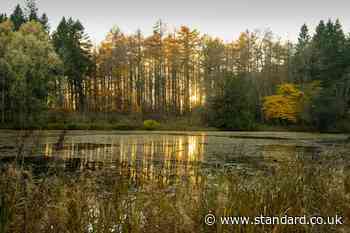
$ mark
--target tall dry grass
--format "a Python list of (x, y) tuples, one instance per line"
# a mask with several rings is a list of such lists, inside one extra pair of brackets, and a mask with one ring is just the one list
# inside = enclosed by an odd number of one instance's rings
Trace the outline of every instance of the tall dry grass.
[[(56, 172), (49, 175), (36, 176), (29, 170), (19, 168), (15, 165), (9, 165), (3, 168), (0, 177), (0, 232), (22, 233), (57, 232), (77, 233), (84, 232), (130, 232), (135, 233), (148, 232), (152, 233), (175, 232), (196, 232), (265, 233), (332, 232), (350, 232), (349, 224), (350, 214), (349, 178), (347, 174), (347, 168), (322, 164), (308, 164), (301, 162), (293, 162), (251, 175), (240, 173), (234, 170), (204, 171), (196, 177), (173, 183), (165, 180), (161, 174), (152, 179), (142, 173), (136, 176), (126, 173), (115, 173), (108, 171), (83, 172), (78, 174), (71, 174)], [(304, 216), (345, 216), (345, 225), (223, 225), (205, 226), (204, 216), (210, 212), (218, 216)]]

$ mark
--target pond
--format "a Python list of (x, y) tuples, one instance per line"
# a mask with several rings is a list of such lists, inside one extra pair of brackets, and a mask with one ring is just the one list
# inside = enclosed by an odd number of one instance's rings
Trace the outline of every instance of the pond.
[(349, 151), (346, 145), (347, 136), (342, 134), (324, 134), (281, 132), (178, 132), (120, 131), (40, 131), (33, 132), (29, 135), (14, 131), (1, 131), (0, 136), (0, 158), (4, 161), (8, 161), (20, 152), (25, 161), (33, 161), (39, 165), (44, 165), (52, 161), (72, 170), (95, 169), (118, 169), (122, 165), (134, 169), (140, 169), (150, 172), (160, 168), (166, 173), (180, 175), (192, 174), (197, 166), (206, 167), (232, 167), (245, 170), (262, 168), (277, 163), (294, 160), (316, 160), (323, 154), (330, 150), (342, 153)]
[[(350, 212), (350, 147), (347, 134), (324, 134), (281, 132), (202, 132), (96, 131), (34, 131), (30, 132), (8, 131), (0, 131), (0, 174), (0, 197), (9, 199), (4, 208), (9, 214), (13, 210), (15, 214), (4, 222), (15, 232), (23, 232), (22, 225), (31, 228), (26, 232), (208, 232), (285, 232), (346, 232), (350, 232), (350, 216), (344, 226), (298, 226), (292, 225), (276, 231), (276, 226), (251, 226), (233, 227), (217, 224), (213, 226), (204, 224), (204, 217), (209, 213), (213, 213), (217, 216), (278, 216), (282, 213), (294, 216), (333, 216), (337, 214), (344, 216)], [(15, 161), (20, 166), (3, 169), (1, 167)], [(33, 208), (37, 214), (30, 214)], [(21, 204), (26, 200), (26, 205)]]

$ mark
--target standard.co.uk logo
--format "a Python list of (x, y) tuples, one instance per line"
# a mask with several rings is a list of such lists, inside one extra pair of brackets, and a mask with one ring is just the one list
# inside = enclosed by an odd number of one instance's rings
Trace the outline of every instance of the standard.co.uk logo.
[(328, 217), (314, 216), (310, 217), (304, 216), (294, 217), (296, 216), (290, 216), (286, 215), (277, 217), (277, 216), (272, 217), (266, 216), (249, 217), (239, 216), (223, 216), (217, 219), (215, 215), (211, 214), (207, 214), (204, 219), (206, 225), (211, 226), (215, 224), (230, 225), (289, 225), (299, 225), (297, 224), (304, 225), (339, 225), (344, 224), (343, 217), (337, 215), (332, 217)]

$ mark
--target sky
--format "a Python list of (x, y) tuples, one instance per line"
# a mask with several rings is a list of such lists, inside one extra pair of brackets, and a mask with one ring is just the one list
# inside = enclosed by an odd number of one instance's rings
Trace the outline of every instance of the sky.
[[(151, 34), (153, 25), (159, 18), (170, 28), (186, 25), (192, 28), (198, 29), (201, 33), (219, 37), (226, 41), (231, 41), (237, 38), (241, 31), (258, 29), (262, 30), (269, 29), (284, 40), (296, 41), (301, 25), (306, 22), (312, 31), (321, 19), (340, 19), (346, 32), (350, 32), (350, 1), (342, 0), (241, 0), (136, 0), (101, 0), (97, 1), (85, 0), (37, 0), (40, 13), (45, 12), (49, 17), (51, 29), (55, 29), (62, 16), (72, 17), (81, 21), (92, 41), (96, 44), (103, 40), (113, 26), (118, 26), (124, 33), (132, 33), (139, 29), (146, 35)], [(16, 4), (23, 4), (24, 0), (0, 0), (0, 12), (11, 13)]]

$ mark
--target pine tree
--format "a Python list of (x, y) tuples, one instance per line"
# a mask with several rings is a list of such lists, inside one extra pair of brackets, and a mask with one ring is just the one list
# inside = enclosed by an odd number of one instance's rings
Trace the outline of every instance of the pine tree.
[(316, 32), (314, 36), (313, 37), (313, 42), (317, 45), (315, 46), (321, 47), (323, 43), (322, 42), (324, 41), (326, 34), (326, 26), (324, 21), (322, 19), (317, 26), (316, 28)]
[(158, 112), (162, 112), (165, 105), (164, 101), (165, 99), (165, 90), (164, 85), (165, 87), (164, 78), (164, 68), (163, 47), (164, 25), (163, 23), (160, 19), (155, 25), (153, 28), (153, 34), (149, 41), (150, 41), (153, 50), (154, 56), (155, 65), (154, 70), (154, 77), (155, 81), (154, 82), (155, 88), (154, 97), (155, 111)]
[(26, 12), (27, 20), (29, 21), (33, 21), (31, 20), (37, 21), (39, 20), (38, 13), (38, 9), (37, 5), (36, 0), (26, 0)]
[(311, 37), (310, 37), (308, 28), (306, 24), (303, 24), (300, 31), (298, 39), (298, 43), (296, 47), (298, 53), (298, 50), (303, 50), (309, 44)]
[(193, 72), (190, 72), (193, 70), (194, 60), (193, 62), (194, 57), (197, 52), (199, 41), (199, 34), (197, 30), (193, 30), (183, 25), (178, 33), (178, 39), (181, 46), (181, 56), (183, 68), (184, 80), (184, 113), (190, 113), (191, 109), (191, 98), (194, 94), (195, 90)]
[(15, 9), (11, 16), (10, 15), (10, 20), (13, 22), (14, 26), (14, 30), (17, 31), (18, 31), (22, 24), (24, 24), (26, 21), (23, 11), (20, 6), (19, 4), (18, 4)]
[(43, 26), (45, 30), (45, 31), (49, 32), (50, 28), (48, 21), (48, 17), (47, 17), (46, 13), (43, 13), (39, 20), (39, 21)]
[(319, 24), (316, 29), (316, 33), (313, 38), (314, 54), (314, 58), (316, 61), (317, 65), (315, 74), (314, 79), (322, 81), (322, 85), (325, 87), (329, 87), (333, 85), (336, 81), (342, 78), (342, 74), (344, 73), (345, 63), (346, 62), (344, 58), (345, 54), (345, 36), (339, 21), (333, 23), (330, 19), (325, 25), (323, 20)]
[(312, 39), (313, 47), (313, 59), (315, 63), (313, 71), (313, 80), (321, 80), (322, 90), (320, 96), (315, 100), (313, 112), (313, 117), (315, 120), (315, 124), (321, 129), (326, 129), (330, 127), (334, 127), (339, 119), (344, 117), (346, 112), (346, 99), (343, 95), (343, 87), (345, 86), (344, 79), (348, 66), (346, 55), (346, 39), (339, 21), (334, 22), (330, 20), (326, 24), (322, 20), (316, 29), (316, 33)]
[(222, 67), (224, 66), (225, 58), (225, 46), (223, 41), (205, 36), (202, 51), (203, 56), (202, 60), (202, 64), (204, 69), (204, 89), (206, 93), (208, 93), (206, 97), (209, 98), (222, 90), (218, 87), (222, 87), (222, 85), (217, 85), (224, 81), (224, 72), (222, 72)]
[(64, 17), (59, 24), (56, 30), (53, 35), (53, 41), (56, 51), (60, 56), (64, 64), (64, 70), (65, 74), (68, 78), (69, 83), (73, 92), (71, 94), (75, 104), (74, 108), (79, 111), (84, 111), (85, 105), (84, 80), (85, 80), (92, 64), (91, 63), (91, 57), (90, 53), (92, 45), (84, 31), (84, 27), (79, 21), (75, 21), (70, 17), (67, 21)]
[(303, 85), (307, 82), (311, 80), (311, 48), (310, 43), (311, 39), (308, 28), (306, 24), (304, 24), (301, 28), (298, 39), (298, 43), (296, 45), (296, 50), (295, 55), (292, 60), (293, 66), (293, 80), (297, 82), (298, 84)]
[(7, 20), (7, 15), (5, 13), (1, 13), (0, 16), (0, 23), (1, 23)]

